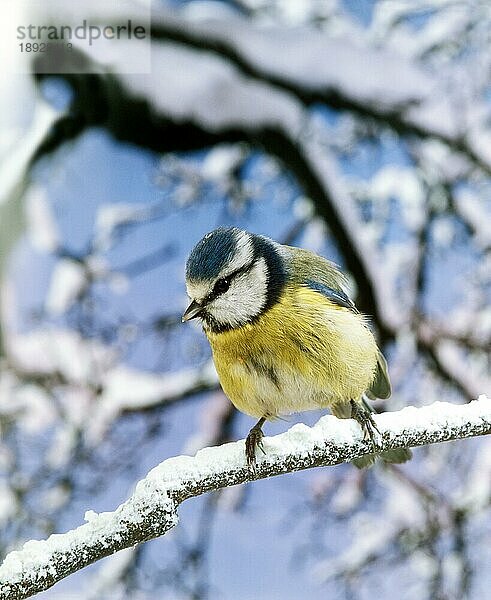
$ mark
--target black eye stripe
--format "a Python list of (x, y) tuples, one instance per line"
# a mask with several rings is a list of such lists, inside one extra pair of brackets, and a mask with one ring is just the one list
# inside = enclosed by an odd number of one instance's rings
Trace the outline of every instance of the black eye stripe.
[[(249, 272), (254, 265), (256, 261), (255, 260), (241, 267), (224, 277), (219, 279), (216, 283), (212, 291), (206, 299), (206, 303), (211, 301), (228, 290), (232, 281), (237, 277), (244, 273)], [(228, 284), (221, 289), (222, 285), (217, 285), (222, 283), (220, 282), (225, 282)]]
[(253, 261), (249, 263), (238, 269), (230, 274), (226, 276), (226, 279), (232, 280), (238, 276), (251, 270), (254, 265), (256, 261)]

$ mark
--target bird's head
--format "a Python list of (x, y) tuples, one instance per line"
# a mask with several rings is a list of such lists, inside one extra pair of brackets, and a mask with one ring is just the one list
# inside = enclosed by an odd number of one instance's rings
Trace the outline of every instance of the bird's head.
[(198, 317), (203, 321), (205, 328), (218, 332), (240, 327), (255, 320), (277, 301), (286, 280), (286, 263), (282, 247), (270, 239), (235, 228), (219, 228), (205, 235), (196, 245), (189, 256), (186, 267), (186, 286), (191, 303), (183, 316), (183, 322)]

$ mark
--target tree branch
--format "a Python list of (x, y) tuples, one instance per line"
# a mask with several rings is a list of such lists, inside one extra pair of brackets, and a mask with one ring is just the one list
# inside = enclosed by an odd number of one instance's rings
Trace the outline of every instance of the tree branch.
[[(28, 541), (22, 550), (11, 552), (0, 567), (0, 596), (6, 600), (26, 598), (50, 587), (63, 578), (96, 561), (117, 551), (162, 535), (178, 523), (178, 505), (187, 499), (210, 491), (289, 472), (320, 466), (332, 466), (369, 453), (372, 449), (363, 439), (358, 425), (353, 420), (340, 420), (332, 416), (325, 416), (312, 428), (299, 423), (283, 434), (264, 440), (266, 455), (258, 457), (258, 465), (254, 472), (247, 468), (243, 440), (217, 447), (204, 448), (193, 457), (181, 456), (165, 460), (139, 482), (133, 495), (113, 512), (97, 514), (90, 510), (85, 516), (87, 523), (67, 533), (52, 535), (45, 541)], [(387, 413), (375, 416), (381, 433), (376, 443), (378, 451), (405, 446), (412, 447), (487, 434), (491, 433), (491, 400), (481, 395), (478, 400), (466, 405), (456, 405), (438, 402), (423, 408), (408, 407), (399, 412)]]
[[(434, 136), (468, 159), (487, 174), (491, 173), (491, 158), (489, 154), (489, 132), (484, 121), (462, 130), (463, 119), (461, 106), (450, 97), (444, 79), (388, 48), (380, 47), (376, 49), (359, 40), (356, 45), (346, 38), (332, 38), (322, 32), (307, 28), (286, 29), (258, 27), (252, 20), (245, 19), (202, 21), (189, 21), (164, 9), (153, 12), (152, 39), (168, 40), (206, 51), (211, 51), (228, 60), (247, 76), (271, 85), (272, 89), (282, 89), (292, 94), (306, 106), (322, 102), (336, 109), (345, 110), (390, 127), (402, 135), (415, 135), (423, 139)], [(282, 48), (281, 55), (276, 50)]]

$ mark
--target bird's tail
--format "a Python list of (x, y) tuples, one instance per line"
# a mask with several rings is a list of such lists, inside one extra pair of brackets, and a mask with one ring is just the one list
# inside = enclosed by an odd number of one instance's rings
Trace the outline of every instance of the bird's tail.
[[(359, 468), (365, 468), (371, 466), (376, 460), (378, 458), (387, 463), (394, 464), (401, 464), (411, 459), (412, 453), (410, 449), (406, 448), (397, 448), (378, 453), (368, 454), (352, 460), (352, 463)], [(367, 402), (366, 398), (362, 398), (362, 402), (364, 409), (371, 413), (376, 413), (372, 406)]]

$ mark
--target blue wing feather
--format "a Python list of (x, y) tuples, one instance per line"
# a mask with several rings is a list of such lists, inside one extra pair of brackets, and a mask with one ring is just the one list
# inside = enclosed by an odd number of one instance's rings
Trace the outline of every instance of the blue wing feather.
[(334, 289), (324, 284), (312, 280), (308, 280), (304, 283), (311, 289), (320, 293), (332, 302), (340, 306), (348, 309), (354, 312), (358, 312), (354, 304), (350, 299), (343, 291)]

